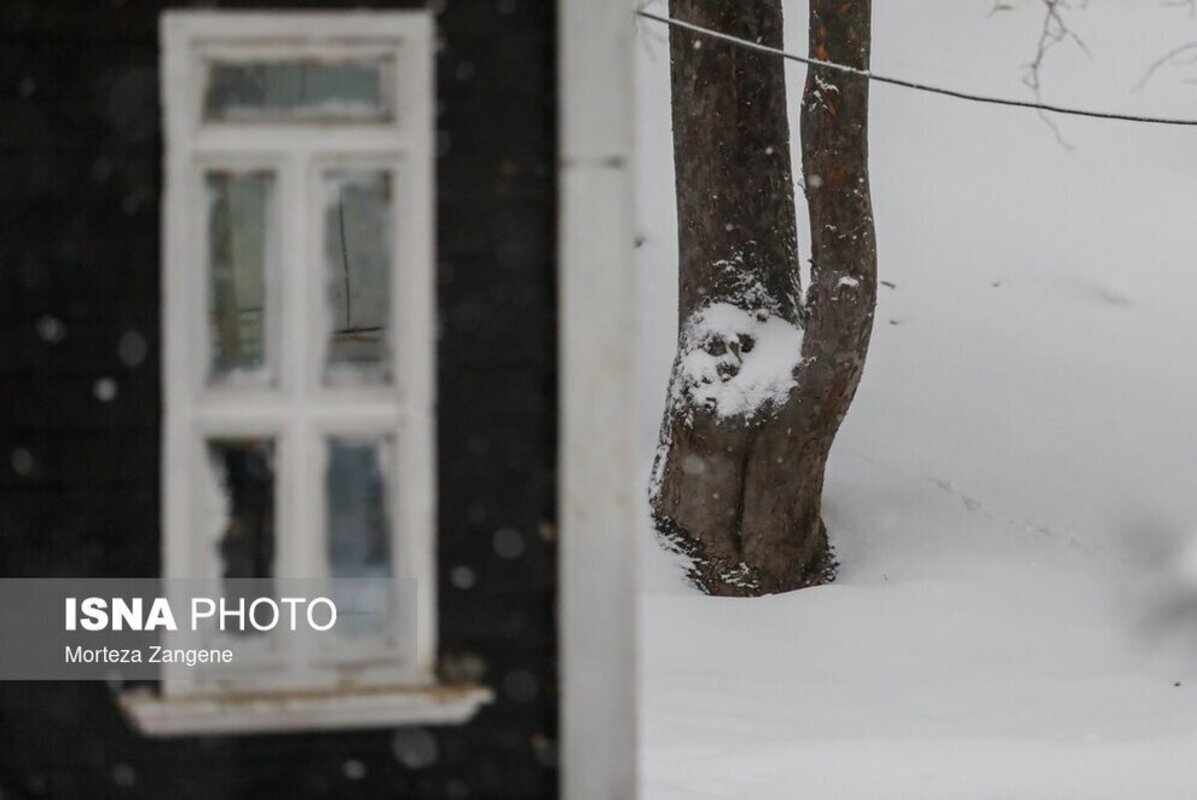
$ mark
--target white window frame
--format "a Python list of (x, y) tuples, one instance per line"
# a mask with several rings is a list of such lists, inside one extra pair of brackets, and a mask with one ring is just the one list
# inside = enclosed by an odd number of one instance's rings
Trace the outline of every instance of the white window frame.
[[(165, 578), (215, 578), (219, 564), (212, 540), (202, 531), (201, 494), (206, 479), (208, 439), (244, 435), (272, 436), (275, 443), (275, 578), (326, 578), (324, 439), (331, 435), (391, 437), (396, 461), (387, 467), (394, 577), (415, 580), (416, 606), (415, 653), (357, 650), (360, 657), (390, 662), (372, 672), (351, 661), (335, 665), (315, 649), (299, 655), (328, 664), (327, 684), (345, 687), (347, 678), (375, 691), (380, 684), (417, 688), (436, 683), (436, 519), (435, 515), (433, 126), (432, 21), (428, 12), (169, 12), (163, 14), (161, 30), (166, 159), (162, 329), (164, 345), (163, 568)], [(389, 344), (391, 380), (388, 385), (325, 386), (323, 375), (329, 316), (322, 244), (321, 171), (342, 166), (386, 169), (391, 176), (392, 229)], [(274, 346), (272, 382), (207, 383), (209, 357), (205, 170), (212, 169), (269, 169), (273, 174), (274, 250), (267, 266), (267, 347)], [(385, 120), (204, 121), (203, 108), (208, 60), (303, 58), (391, 58), (389, 77), (381, 82), (392, 114)], [(189, 671), (166, 673), (162, 693), (181, 696), (211, 693)], [(263, 668), (285, 664), (291, 653), (264, 654)], [(238, 688), (254, 687), (252, 674)]]

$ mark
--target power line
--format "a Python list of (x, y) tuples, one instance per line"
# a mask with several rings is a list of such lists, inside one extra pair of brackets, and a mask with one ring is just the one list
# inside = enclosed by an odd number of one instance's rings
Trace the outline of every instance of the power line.
[(1096, 111), (1032, 101), (990, 96), (926, 84), (901, 78), (887, 76), (871, 71), (799, 55), (669, 17), (659, 15), (639, 9), (635, 14), (675, 28), (682, 29), (732, 44), (736, 46), (808, 65), (857, 76), (876, 82), (968, 101), (1090, 118), (1175, 126), (1197, 126), (1197, 119), (1170, 118)]

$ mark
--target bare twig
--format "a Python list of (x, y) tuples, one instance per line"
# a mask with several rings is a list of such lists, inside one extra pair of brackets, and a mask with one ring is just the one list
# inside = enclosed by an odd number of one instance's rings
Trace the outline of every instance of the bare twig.
[[(1042, 0), (1044, 11), (1043, 19), (1034, 58), (1026, 67), (1023, 81), (1032, 90), (1037, 101), (1042, 103), (1042, 71), (1048, 53), (1062, 43), (1071, 42), (1091, 59), (1091, 53), (1086, 44), (1067, 23), (1064, 15), (1073, 8), (1068, 0)], [(1051, 129), (1058, 142), (1069, 151), (1075, 148), (1066, 140), (1056, 122), (1040, 111), (1039, 116)]]
[[(1197, 50), (1197, 43), (1188, 43), (1172, 49), (1159, 58), (1149, 66), (1141, 80), (1135, 86), (1131, 92), (1138, 92), (1154, 75), (1158, 70), (1167, 64), (1176, 60), (1183, 54), (1192, 51)], [(1179, 63), (1193, 63), (1193, 59), (1188, 59)]]
[(1054, 48), (1063, 43), (1071, 42), (1076, 46), (1088, 57), (1092, 57), (1091, 52), (1086, 44), (1068, 24), (1065, 18), (1066, 13), (1074, 8), (1069, 0), (1042, 0), (1044, 8), (1044, 15), (1035, 55), (1031, 62), (1027, 65), (1023, 82), (1034, 91), (1038, 98), (1041, 87), (1041, 74), (1047, 56)]

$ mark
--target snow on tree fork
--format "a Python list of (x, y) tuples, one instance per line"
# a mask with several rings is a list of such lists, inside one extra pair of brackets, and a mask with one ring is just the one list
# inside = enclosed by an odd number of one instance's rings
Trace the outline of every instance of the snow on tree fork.
[[(654, 523), (667, 544), (690, 558), (690, 579), (711, 595), (754, 595), (791, 590), (830, 581), (835, 569), (820, 511), (825, 466), (833, 440), (858, 385), (867, 350), (876, 296), (876, 255), (867, 168), (867, 80), (816, 69), (808, 76), (802, 109), (802, 153), (812, 238), (811, 285), (802, 298), (782, 62), (675, 28), (670, 31), (673, 122), (679, 227), (679, 341), (651, 490)], [(870, 3), (812, 0), (810, 52), (821, 58), (866, 68), (868, 64)], [(774, 47), (782, 44), (781, 0), (678, 0), (675, 17)]]

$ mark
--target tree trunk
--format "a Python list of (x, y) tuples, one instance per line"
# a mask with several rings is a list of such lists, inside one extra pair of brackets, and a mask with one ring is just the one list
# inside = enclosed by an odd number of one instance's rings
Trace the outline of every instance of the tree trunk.
[[(655, 526), (665, 540), (691, 558), (690, 577), (707, 593), (727, 595), (753, 595), (790, 590), (830, 580), (834, 567), (820, 510), (824, 471), (831, 444), (859, 383), (871, 331), (876, 292), (876, 254), (867, 168), (867, 80), (820, 69), (809, 72), (802, 109), (802, 153), (812, 238), (811, 284), (803, 301), (800, 285), (783, 63), (780, 59), (674, 28), (671, 32), (672, 99), (679, 233), (679, 343), (653, 479), (651, 499)], [(870, 2), (811, 0), (810, 51), (815, 58), (868, 68)], [(782, 47), (781, 0), (673, 0), (674, 17), (772, 47)]]

